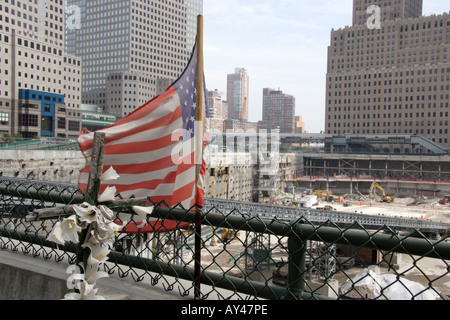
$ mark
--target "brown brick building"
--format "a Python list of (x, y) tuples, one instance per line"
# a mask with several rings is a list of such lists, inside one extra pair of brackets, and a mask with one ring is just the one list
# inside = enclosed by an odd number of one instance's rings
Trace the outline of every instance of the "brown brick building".
[(263, 91), (263, 120), (258, 124), (259, 129), (267, 129), (265, 130), (279, 129), (281, 133), (295, 133), (296, 129), (295, 108), (296, 108), (295, 99), (292, 95), (286, 94), (281, 91), (268, 88), (264, 88)]

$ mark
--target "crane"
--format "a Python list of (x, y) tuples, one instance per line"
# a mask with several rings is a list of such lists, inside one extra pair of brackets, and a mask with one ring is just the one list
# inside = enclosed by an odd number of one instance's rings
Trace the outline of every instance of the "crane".
[(370, 189), (370, 193), (372, 196), (373, 190), (374, 192), (375, 187), (379, 189), (382, 193), (382, 194), (381, 198), (382, 202), (386, 202), (390, 203), (394, 202), (395, 198), (390, 196), (387, 196), (384, 189), (375, 181), (374, 181)]

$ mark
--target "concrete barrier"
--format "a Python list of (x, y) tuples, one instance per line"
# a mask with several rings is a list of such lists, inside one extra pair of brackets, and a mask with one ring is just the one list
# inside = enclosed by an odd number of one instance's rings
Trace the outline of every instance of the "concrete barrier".
[[(71, 275), (65, 272), (70, 264), (63, 262), (55, 262), (54, 258), (46, 260), (41, 257), (34, 257), (29, 254), (23, 254), (19, 248), (19, 252), (13, 252), (5, 250), (0, 250), (0, 300), (58, 300), (63, 299), (68, 290), (67, 285), (67, 279)], [(146, 282), (137, 283), (129, 276), (121, 279), (116, 272), (109, 277), (98, 280), (97, 285), (99, 289), (98, 294), (102, 296), (107, 300), (178, 300), (182, 299), (177, 290), (170, 292), (165, 291), (162, 285), (152, 286)]]
[(54, 300), (61, 299), (67, 291), (66, 281), (67, 277), (64, 266), (51, 261), (42, 261), (42, 258), (33, 258), (30, 256), (26, 256), (20, 253), (14, 253), (6, 251), (0, 251), (0, 300)]

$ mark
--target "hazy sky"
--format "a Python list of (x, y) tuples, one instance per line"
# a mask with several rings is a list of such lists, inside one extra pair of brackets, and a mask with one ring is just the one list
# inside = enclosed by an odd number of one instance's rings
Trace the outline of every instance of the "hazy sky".
[[(206, 82), (208, 90), (218, 89), (222, 94), (222, 99), (226, 100), (226, 78), (228, 73), (233, 73), (236, 67), (242, 67), (248, 70), (250, 77), (250, 112), (249, 121), (255, 122), (262, 119), (262, 96), (263, 88), (281, 89), (284, 93), (291, 94), (296, 97), (296, 114), (304, 117), (307, 132), (317, 133), (324, 130), (325, 112), (327, 48), (330, 43), (331, 29), (343, 28), (352, 24), (352, 0), (204, 0), (204, 51)], [(450, 11), (450, 0), (424, 0), (424, 15), (437, 14)]]

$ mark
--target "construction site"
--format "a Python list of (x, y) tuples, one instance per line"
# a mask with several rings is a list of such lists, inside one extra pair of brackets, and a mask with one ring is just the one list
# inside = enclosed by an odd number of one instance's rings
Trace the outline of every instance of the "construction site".
[[(204, 213), (248, 218), (249, 222), (256, 219), (288, 223), (300, 219), (306, 224), (316, 227), (329, 226), (343, 230), (356, 229), (375, 234), (424, 238), (430, 241), (445, 241), (450, 223), (450, 158), (437, 150), (435, 154), (363, 154), (345, 153), (352, 145), (339, 153), (290, 153), (267, 157), (267, 161), (253, 162), (251, 154), (212, 154), (206, 173), (206, 195)], [(435, 299), (435, 290), (441, 298), (450, 299), (450, 287), (449, 264), (444, 260), (417, 256), (406, 253), (394, 253), (372, 248), (362, 248), (322, 241), (307, 240), (306, 271), (303, 275), (307, 289), (328, 297), (367, 298), (375, 297), (371, 285), (364, 282), (358, 290), (366, 296), (352, 296), (347, 287), (364, 272), (372, 274), (371, 279), (388, 282), (386, 287), (405, 294), (401, 298), (408, 297), (408, 292), (415, 292), (414, 296), (426, 299)], [(211, 226), (203, 227), (202, 234), (205, 248), (202, 253), (202, 268), (206, 271), (278, 286), (288, 286), (287, 260), (289, 260), (288, 237), (245, 230), (234, 230), (223, 225), (216, 227)], [(76, 189), (77, 173), (83, 164), (81, 155), (76, 151), (41, 154), (37, 152), (22, 154), (16, 152), (3, 160), (2, 175), (14, 184), (30, 184), (35, 180), (46, 180), (53, 189), (71, 182)], [(116, 240), (117, 251), (183, 266), (192, 265), (193, 230), (177, 230), (168, 233), (123, 235)], [(390, 277), (401, 278), (401, 289), (390, 285)], [(336, 146), (325, 145), (325, 149), (336, 150)], [(425, 290), (430, 282), (433, 290)], [(377, 147), (385, 151), (386, 147)]]
[[(386, 193), (380, 184), (373, 182), (368, 194), (356, 193), (337, 196), (329, 191), (315, 190), (310, 193), (280, 193), (280, 201), (275, 201), (274, 205), (258, 205), (242, 204), (237, 210), (241, 212), (259, 212), (261, 217), (265, 217), (265, 210), (280, 219), (289, 220), (296, 211), (305, 216), (308, 222), (326, 225), (330, 221), (343, 229), (353, 228), (355, 221), (368, 232), (383, 233), (393, 232), (401, 237), (412, 233), (415, 227), (420, 228), (423, 234), (432, 241), (444, 241), (450, 229), (443, 230), (443, 226), (450, 226), (450, 210), (449, 197), (430, 197), (422, 196), (398, 198)], [(399, 289), (406, 291), (419, 284), (426, 288), (429, 282), (433, 281), (433, 287), (442, 296), (450, 298), (450, 275), (443, 276), (450, 266), (444, 261), (428, 258), (419, 258), (408, 254), (388, 253), (374, 249), (357, 249), (343, 245), (330, 245), (323, 242), (309, 241), (306, 281), (311, 291), (316, 290), (327, 296), (336, 297), (345, 293), (345, 285), (349, 283), (349, 279), (357, 279), (361, 273), (373, 267), (378, 276), (388, 278), (401, 274), (403, 279), (410, 282), (411, 287)], [(288, 245), (287, 240), (272, 236), (261, 236), (246, 232), (234, 233), (226, 229), (221, 239), (212, 239), (208, 254), (204, 256), (205, 261), (213, 261), (218, 262), (220, 272), (228, 272), (234, 276), (243, 277), (253, 276), (255, 280), (264, 282), (270, 279), (276, 285), (286, 285), (288, 274), (287, 269), (280, 267), (287, 258), (286, 249)], [(215, 208), (222, 208), (226, 213), (227, 201), (212, 200)], [(373, 298), (372, 288), (365, 288), (363, 284), (362, 291), (366, 290), (369, 298)], [(433, 299), (433, 293), (426, 292), (432, 296), (423, 295), (423, 299)], [(432, 232), (427, 232), (434, 228), (435, 224), (441, 226)], [(418, 267), (409, 270), (412, 262)], [(384, 229), (385, 225), (392, 226), (392, 229)], [(313, 203), (302, 207), (302, 203)], [(301, 199), (314, 199), (305, 202)], [(278, 215), (276, 207), (280, 208)]]
[[(365, 226), (366, 230), (376, 231), (395, 224), (392, 219), (399, 221), (398, 228), (393, 228), (394, 233), (408, 236), (414, 228), (403, 228), (402, 225), (417, 222), (417, 230), (421, 230), (430, 240), (445, 241), (450, 229), (442, 229), (437, 233), (428, 233), (418, 226), (422, 223), (450, 225), (450, 161), (447, 151), (432, 142), (416, 136), (346, 136), (344, 137), (326, 137), (324, 141), (324, 152), (301, 153), (300, 167), (287, 173), (285, 169), (282, 179), (283, 190), (270, 200), (273, 204), (285, 207), (301, 208), (330, 216), (333, 221), (337, 221), (337, 216), (344, 216), (363, 225), (366, 218), (380, 218), (377, 223)], [(324, 258), (319, 277), (314, 277), (314, 271), (308, 275), (312, 284), (330, 275), (335, 280), (336, 288), (324, 288), (327, 294), (342, 294), (345, 290), (345, 284), (349, 277), (357, 277), (363, 271), (362, 266), (376, 266), (376, 273), (387, 276), (401, 273), (406, 279), (420, 283), (426, 287), (430, 280), (437, 279), (434, 288), (439, 287), (444, 296), (450, 297), (450, 277), (440, 277), (442, 272), (448, 270), (448, 263), (425, 258), (416, 261), (420, 271), (407, 272), (407, 268), (415, 258), (407, 254), (393, 254), (388, 259), (382, 251), (372, 250), (359, 250), (357, 258), (349, 258), (351, 249), (340, 246), (329, 248), (326, 243), (317, 243), (311, 242), (311, 254)], [(291, 143), (303, 141), (297, 136), (283, 137)]]

